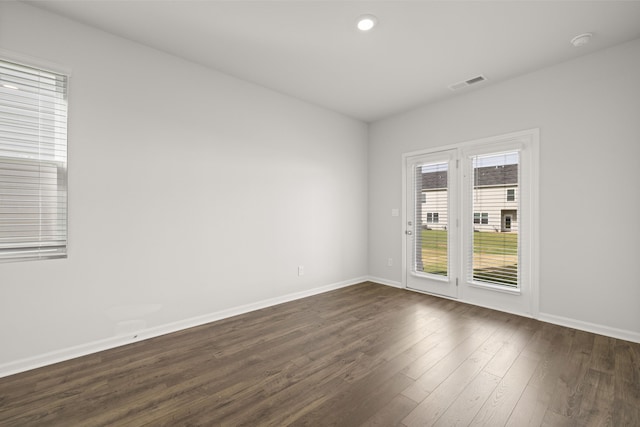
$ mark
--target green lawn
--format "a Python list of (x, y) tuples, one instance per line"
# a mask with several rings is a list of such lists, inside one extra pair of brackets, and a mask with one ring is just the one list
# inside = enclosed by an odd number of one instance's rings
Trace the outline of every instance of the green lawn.
[(447, 231), (443, 230), (422, 230), (422, 251), (423, 271), (428, 273), (446, 276), (448, 267), (447, 256)]
[(518, 234), (511, 232), (506, 233), (488, 232), (476, 232), (473, 234), (474, 238), (474, 253), (479, 253), (503, 255), (517, 255)]
[[(518, 233), (476, 232), (473, 234), (474, 248), (474, 279), (484, 281), (504, 284), (510, 286), (515, 286), (517, 282), (517, 253)], [(447, 276), (447, 230), (422, 230), (422, 250), (423, 272)]]

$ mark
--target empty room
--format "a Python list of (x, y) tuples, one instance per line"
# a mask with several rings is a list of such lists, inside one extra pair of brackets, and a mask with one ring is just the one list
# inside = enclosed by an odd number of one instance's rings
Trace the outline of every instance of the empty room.
[(640, 220), (640, 71), (640, 1), (205, 1), (177, 0), (13, 1), (0, 1), (0, 426), (431, 426), (640, 426)]

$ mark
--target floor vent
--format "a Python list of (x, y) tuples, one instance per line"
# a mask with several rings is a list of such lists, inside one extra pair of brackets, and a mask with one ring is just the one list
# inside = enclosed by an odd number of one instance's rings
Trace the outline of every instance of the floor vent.
[(479, 76), (473, 77), (464, 81), (458, 82), (450, 85), (449, 88), (450, 89), (454, 91), (459, 90), (472, 85), (475, 84), (485, 81), (486, 79), (484, 76), (480, 75)]

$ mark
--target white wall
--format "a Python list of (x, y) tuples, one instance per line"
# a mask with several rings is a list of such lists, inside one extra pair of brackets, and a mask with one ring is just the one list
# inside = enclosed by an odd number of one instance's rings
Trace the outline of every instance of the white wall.
[[(69, 259), (0, 264), (0, 369), (10, 370), (31, 357), (41, 361), (75, 346), (82, 347), (114, 336), (119, 321), (136, 320), (133, 328), (154, 328), (219, 311), (360, 279), (367, 274), (367, 126), (362, 123), (22, 4), (0, 3), (0, 48), (59, 64), (71, 70), (69, 137)], [(297, 265), (305, 265), (305, 276), (297, 276)]]
[[(540, 128), (540, 312), (543, 319), (640, 338), (640, 280), (636, 271), (640, 257), (640, 222), (637, 217), (640, 210), (640, 166), (640, 41), (631, 42), (570, 61), (375, 123), (370, 128), (369, 177), (369, 274), (389, 282), (401, 282), (402, 218), (390, 216), (391, 208), (401, 208), (402, 153), (533, 128)], [(398, 260), (393, 267), (387, 267), (387, 258)], [(608, 210), (594, 211), (594, 206), (609, 206)], [(592, 195), (603, 198), (595, 204)], [(601, 227), (603, 217), (609, 226)]]

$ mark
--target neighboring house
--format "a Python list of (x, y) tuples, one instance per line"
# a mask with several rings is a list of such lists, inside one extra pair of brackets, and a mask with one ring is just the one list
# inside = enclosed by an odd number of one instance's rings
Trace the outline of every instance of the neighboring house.
[[(505, 165), (480, 167), (475, 170), (473, 189), (474, 231), (518, 232), (518, 164), (509, 164)], [(448, 229), (448, 219), (447, 204), (448, 200), (447, 185), (447, 171), (438, 171), (422, 173), (421, 208), (422, 226), (429, 229)]]

